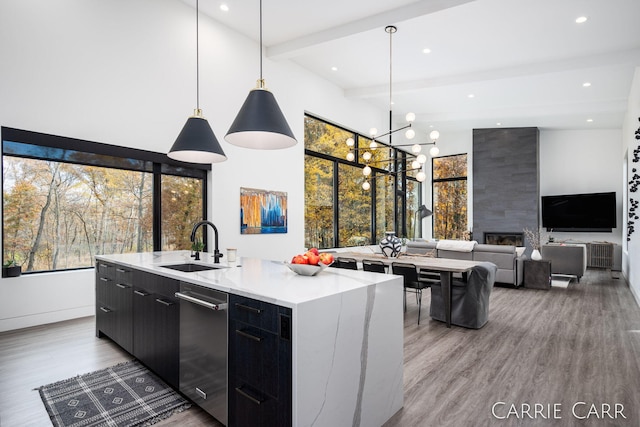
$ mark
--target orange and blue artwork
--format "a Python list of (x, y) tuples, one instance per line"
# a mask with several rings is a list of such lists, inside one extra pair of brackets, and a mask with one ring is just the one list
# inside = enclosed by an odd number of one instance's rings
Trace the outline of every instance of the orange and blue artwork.
[(240, 216), (241, 234), (264, 234), (287, 233), (287, 192), (273, 191), (240, 187)]

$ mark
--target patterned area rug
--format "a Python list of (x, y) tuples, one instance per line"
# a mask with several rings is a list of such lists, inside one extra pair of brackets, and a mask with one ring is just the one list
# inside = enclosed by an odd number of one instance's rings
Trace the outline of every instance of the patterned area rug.
[(133, 360), (102, 370), (43, 386), (38, 389), (53, 425), (57, 427), (122, 426), (136, 426), (153, 424), (189, 407), (190, 403), (150, 372), (140, 362)]

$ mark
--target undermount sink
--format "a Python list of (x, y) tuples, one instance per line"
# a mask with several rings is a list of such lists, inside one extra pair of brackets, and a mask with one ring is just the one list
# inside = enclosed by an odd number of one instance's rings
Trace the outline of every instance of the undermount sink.
[(226, 268), (225, 266), (219, 266), (207, 265), (191, 263), (180, 263), (182, 264), (164, 265), (160, 266), (166, 268), (167, 268), (184, 272), (195, 272), (211, 270), (217, 269)]

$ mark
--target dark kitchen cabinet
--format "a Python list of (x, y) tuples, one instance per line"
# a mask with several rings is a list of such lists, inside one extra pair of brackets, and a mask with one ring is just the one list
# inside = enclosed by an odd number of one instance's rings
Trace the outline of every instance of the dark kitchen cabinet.
[(229, 297), (229, 386), (228, 401), (229, 411), (228, 422), (229, 426), (292, 426), (292, 372), (291, 309), (232, 294)]
[(179, 281), (145, 272), (134, 270), (133, 308), (133, 355), (176, 389), (179, 385), (179, 304), (174, 295), (179, 289)]
[(132, 277), (131, 270), (123, 268), (114, 264), (98, 261), (96, 265), (96, 336), (106, 335), (128, 352), (132, 351), (133, 338), (132, 323)]

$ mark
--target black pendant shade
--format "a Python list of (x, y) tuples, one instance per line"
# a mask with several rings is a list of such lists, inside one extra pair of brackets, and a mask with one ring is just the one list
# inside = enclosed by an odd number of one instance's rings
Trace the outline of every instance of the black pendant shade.
[(196, 115), (188, 118), (182, 130), (167, 155), (171, 158), (175, 160), (193, 163), (219, 163), (228, 160), (212, 130), (207, 120), (196, 112)]
[(291, 147), (297, 142), (274, 96), (270, 91), (261, 87), (251, 90), (225, 137), (228, 143), (245, 148), (260, 149), (279, 149)]

